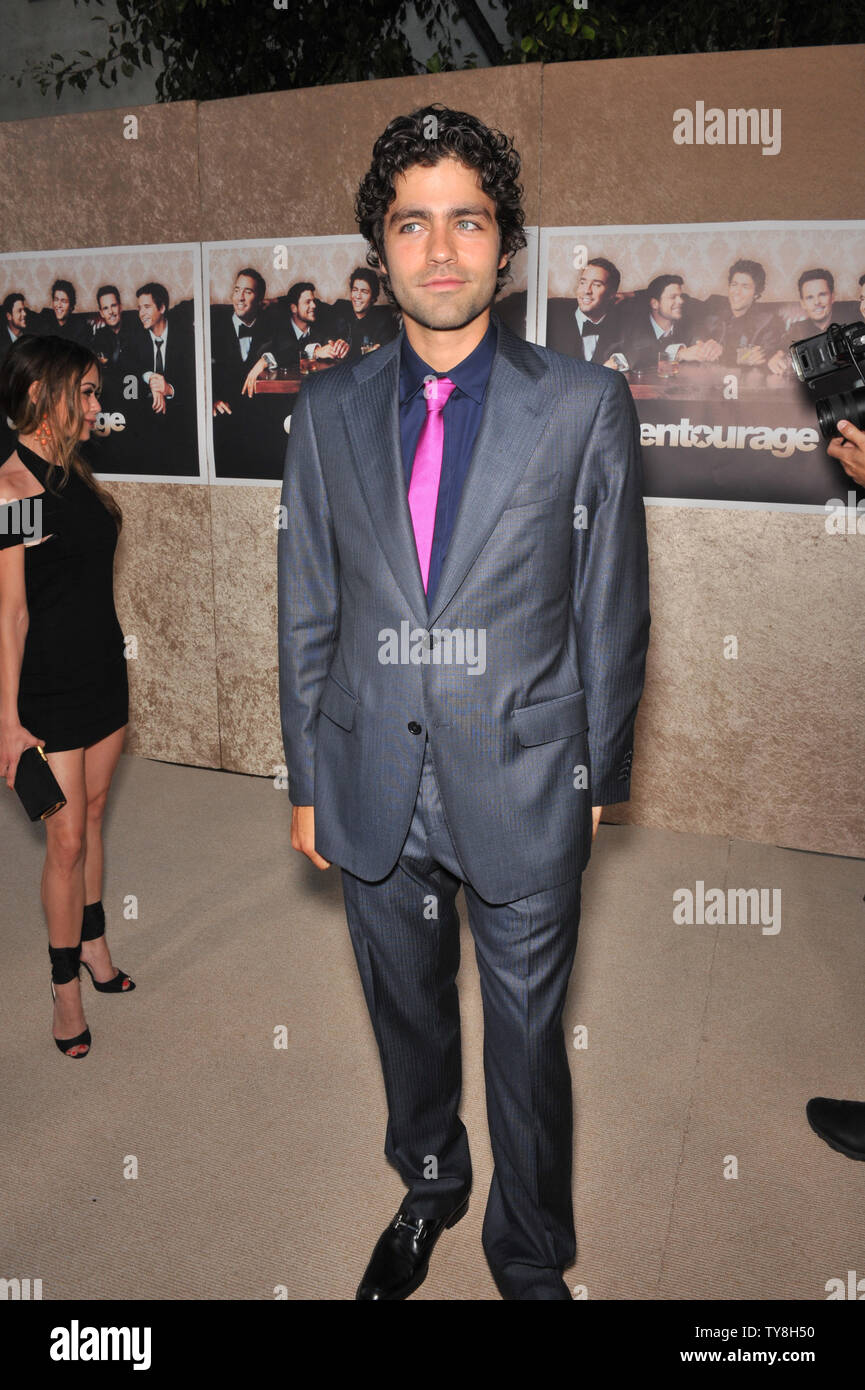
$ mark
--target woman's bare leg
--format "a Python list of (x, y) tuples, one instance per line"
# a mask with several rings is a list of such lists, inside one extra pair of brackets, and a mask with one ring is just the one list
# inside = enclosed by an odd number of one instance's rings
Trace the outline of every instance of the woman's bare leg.
[[(84, 749), (45, 754), (68, 803), (44, 822), (46, 831), (46, 855), (41, 884), (41, 896), (48, 926), (49, 944), (54, 947), (75, 947), (80, 940), (84, 898), (84, 872), (86, 793), (84, 771)], [(79, 979), (55, 986), (53, 1036), (61, 1039), (77, 1036), (87, 1026), (82, 1006)], [(82, 1044), (71, 1050), (73, 1054), (87, 1053), (88, 1047)]]
[[(102, 900), (104, 853), (102, 830), (106, 801), (112, 778), (121, 754), (127, 725), (84, 750), (84, 766), (86, 805), (84, 877), (85, 903), (93, 903)], [(118, 973), (112, 962), (105, 935), (82, 943), (81, 959), (91, 967), (98, 982), (106, 983)]]

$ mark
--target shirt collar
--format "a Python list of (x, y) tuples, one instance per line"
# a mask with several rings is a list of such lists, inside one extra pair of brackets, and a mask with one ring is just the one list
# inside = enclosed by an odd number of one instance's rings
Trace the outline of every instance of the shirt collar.
[(474, 350), (458, 364), (446, 372), (436, 373), (418, 354), (412, 347), (404, 330), (401, 351), (400, 382), (400, 405), (404, 404), (422, 388), (425, 379), (431, 375), (445, 376), (467, 395), (482, 404), (497, 344), (497, 330), (491, 316), (486, 332)]
[(589, 320), (587, 315), (577, 306), (575, 310), (576, 317), (579, 328), (582, 330), (584, 323), (591, 322), (593, 328), (599, 332), (605, 315), (596, 321)]

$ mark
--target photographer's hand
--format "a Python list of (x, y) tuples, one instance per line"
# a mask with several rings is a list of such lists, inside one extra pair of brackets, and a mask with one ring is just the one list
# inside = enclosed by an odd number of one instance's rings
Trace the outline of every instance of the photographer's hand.
[(832, 439), (827, 448), (827, 453), (838, 460), (849, 476), (859, 484), (865, 486), (865, 432), (858, 429), (845, 419), (838, 422), (839, 435)]

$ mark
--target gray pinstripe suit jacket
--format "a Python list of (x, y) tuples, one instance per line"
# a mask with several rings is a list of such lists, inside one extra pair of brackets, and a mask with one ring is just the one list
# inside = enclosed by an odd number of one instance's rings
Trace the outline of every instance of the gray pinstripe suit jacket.
[(480, 426), (442, 576), (428, 610), (415, 545), (402, 468), (398, 410), (399, 355), (403, 334), (353, 366), (343, 363), (303, 381), (286, 450), (278, 556), (280, 706), (291, 802), (315, 807), (316, 851), (361, 879), (386, 877), (396, 862), (411, 821), (428, 734), (447, 822), (468, 881), (489, 903), (514, 901), (572, 878), (585, 867), (591, 848), (591, 806), (628, 799), (634, 722), (643, 684), (649, 625), (647, 553), (638, 422), (626, 381), (617, 373), (523, 341), (492, 310), (499, 333)]

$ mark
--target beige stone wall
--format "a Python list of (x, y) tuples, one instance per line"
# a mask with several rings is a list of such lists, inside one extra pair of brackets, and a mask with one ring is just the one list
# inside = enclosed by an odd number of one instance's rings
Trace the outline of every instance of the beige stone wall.
[[(865, 206), (865, 163), (854, 158), (865, 45), (483, 70), (191, 104), (137, 108), (139, 140), (123, 140), (123, 110), (0, 124), (0, 152), (8, 194), (0, 208), (0, 246), (11, 250), (354, 233), (353, 196), (376, 136), (393, 115), (434, 99), (471, 112), (512, 134), (523, 158), (526, 222), (543, 226), (860, 217)], [(865, 537), (829, 537), (820, 515), (707, 508), (649, 508), (654, 621), (646, 690), (639, 717), (632, 801), (611, 815), (643, 824), (732, 835), (837, 854), (865, 855), (865, 644), (861, 639), (865, 577)], [(124, 630), (138, 637), (138, 655), (130, 667), (132, 706), (128, 751), (169, 761), (269, 775), (283, 761), (277, 696), (275, 487), (120, 483), (111, 484), (127, 516), (117, 565), (117, 604)], [(706, 105), (782, 107), (783, 147), (775, 158), (751, 149), (674, 146), (671, 136), (673, 109)], [(723, 637), (738, 636), (739, 660), (723, 660)]]

